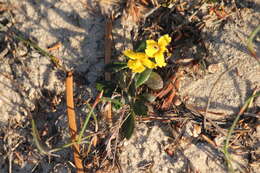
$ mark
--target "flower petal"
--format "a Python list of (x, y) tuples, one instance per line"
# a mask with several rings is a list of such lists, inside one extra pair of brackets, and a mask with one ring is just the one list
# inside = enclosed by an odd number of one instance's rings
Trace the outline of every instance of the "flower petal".
[(144, 53), (137, 52), (137, 53), (131, 50), (125, 50), (123, 53), (123, 54), (131, 59), (135, 60), (136, 59), (141, 59), (146, 57), (146, 54)]
[(161, 46), (159, 50), (156, 54), (163, 54), (163, 53), (168, 51), (169, 50), (165, 47)]
[(165, 59), (164, 60), (164, 55), (163, 54), (159, 54), (159, 53), (155, 55), (156, 66), (162, 67), (166, 66)]
[(171, 37), (167, 34), (162, 36), (161, 36), (158, 41), (159, 46), (162, 47), (166, 47), (171, 41)]
[(153, 40), (146, 40), (146, 42), (147, 46), (151, 44), (157, 44), (157, 42)]
[(143, 65), (151, 69), (155, 68), (156, 66), (157, 65), (153, 62), (147, 57), (141, 60), (141, 61)]
[(145, 69), (145, 68), (141, 62), (140, 60), (129, 60), (127, 65), (132, 71), (136, 73), (140, 73), (144, 71)]
[(159, 46), (156, 41), (152, 40), (147, 40), (146, 42), (147, 48), (146, 46), (145, 53), (150, 57), (154, 57), (154, 54), (159, 51)]

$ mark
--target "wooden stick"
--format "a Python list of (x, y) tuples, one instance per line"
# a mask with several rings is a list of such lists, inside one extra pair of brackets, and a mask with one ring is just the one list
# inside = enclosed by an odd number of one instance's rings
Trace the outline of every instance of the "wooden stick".
[[(71, 71), (69, 71), (68, 73), (67, 71), (66, 84), (66, 93), (67, 111), (68, 121), (71, 135), (71, 139), (73, 143), (74, 142), (77, 140), (77, 130), (76, 117), (74, 109), (73, 90), (73, 75)], [(80, 157), (80, 145), (76, 143), (73, 146), (74, 151), (73, 156), (74, 154), (74, 160), (77, 171), (77, 173), (84, 173), (82, 161)]]
[[(109, 17), (106, 18), (105, 31), (105, 64), (107, 64), (111, 62), (112, 46), (112, 19)], [(109, 81), (110, 79), (111, 81), (111, 74), (107, 72), (105, 74), (105, 80)]]
[[(111, 62), (112, 46), (112, 21), (113, 21), (112, 17), (106, 17), (105, 34), (105, 64), (107, 64)], [(110, 123), (112, 122), (112, 106), (111, 102), (108, 102), (105, 106), (103, 111), (103, 115), (104, 115), (106, 120)], [(111, 79), (111, 73), (107, 72), (105, 72), (105, 79), (106, 81), (110, 81)]]

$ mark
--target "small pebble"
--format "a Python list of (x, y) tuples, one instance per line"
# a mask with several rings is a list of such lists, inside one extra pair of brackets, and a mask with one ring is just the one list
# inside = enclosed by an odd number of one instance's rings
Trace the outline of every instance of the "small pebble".
[(182, 101), (178, 98), (174, 99), (173, 105), (174, 104), (176, 106), (180, 106), (182, 103)]
[(256, 136), (259, 140), (260, 138), (260, 125), (257, 125), (256, 130)]
[(218, 64), (212, 64), (208, 66), (208, 72), (211, 73), (215, 73), (220, 71), (221, 69), (219, 62)]

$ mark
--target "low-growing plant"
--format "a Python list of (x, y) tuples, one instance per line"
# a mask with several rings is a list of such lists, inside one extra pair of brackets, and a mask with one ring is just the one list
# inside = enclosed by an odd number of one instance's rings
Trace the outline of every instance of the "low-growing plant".
[[(130, 107), (128, 116), (125, 120), (121, 128), (122, 133), (125, 138), (129, 139), (134, 131), (135, 121), (135, 116), (146, 116), (148, 109), (145, 102), (150, 102), (154, 101), (156, 97), (152, 95), (149, 91), (154, 90), (158, 90), (163, 88), (163, 78), (155, 71), (159, 68), (163, 68), (167, 65), (165, 56), (170, 54), (167, 48), (171, 41), (171, 37), (167, 34), (160, 37), (158, 41), (152, 40), (147, 40), (140, 43), (138, 47), (134, 50), (126, 49), (123, 53), (126, 62), (115, 62), (107, 65), (106, 70), (113, 73), (116, 76), (113, 82), (116, 85), (112, 85), (121, 93), (121, 101)], [(109, 98), (114, 93), (111, 90), (111, 84), (97, 83), (97, 90), (104, 90), (104, 92)], [(143, 86), (145, 86), (150, 89), (145, 90)]]

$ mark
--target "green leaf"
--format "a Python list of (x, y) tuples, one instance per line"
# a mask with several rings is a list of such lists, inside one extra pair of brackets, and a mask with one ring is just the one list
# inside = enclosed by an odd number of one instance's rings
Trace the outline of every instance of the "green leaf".
[(100, 82), (96, 82), (96, 88), (98, 91), (102, 91), (103, 90), (104, 92), (104, 96), (109, 97), (110, 97), (116, 88), (116, 87), (115, 83), (114, 83), (110, 81), (98, 81)]
[(126, 68), (127, 68), (127, 63), (125, 62), (114, 62), (110, 63), (104, 66), (106, 67), (104, 68), (106, 72), (118, 72)]
[(259, 65), (260, 65), (260, 62), (259, 57), (258, 57), (253, 45), (253, 41), (254, 39), (260, 31), (260, 25), (258, 25), (257, 28), (254, 29), (250, 35), (247, 41), (247, 48), (251, 55), (252, 56), (256, 59)]
[(119, 102), (119, 104), (114, 102), (113, 105), (113, 107), (117, 110), (119, 110), (122, 106), (121, 102)]
[(123, 104), (121, 103), (119, 99), (112, 99), (108, 97), (102, 97), (101, 100), (106, 101), (108, 101), (112, 103), (115, 109), (117, 109), (117, 110), (121, 108)]
[(148, 109), (146, 105), (145, 106), (144, 101), (140, 100), (138, 100), (134, 103), (133, 107), (133, 111), (134, 111), (136, 115), (142, 116), (146, 116), (148, 111)]
[(146, 41), (141, 41), (138, 46), (135, 50), (137, 52), (144, 52), (146, 48)]
[(141, 73), (136, 75), (135, 78), (135, 88), (137, 88), (146, 82), (149, 78), (152, 72), (152, 69), (146, 69), (145, 71)]
[(151, 89), (156, 90), (162, 89), (163, 87), (163, 81), (161, 77), (158, 73), (154, 72), (151, 72), (149, 79), (145, 81), (145, 83), (147, 86), (148, 87)]
[(123, 137), (127, 139), (130, 139), (134, 131), (135, 123), (135, 116), (133, 112), (128, 116), (128, 117), (123, 124), (121, 128)]
[(96, 88), (98, 91), (102, 91), (105, 87), (102, 83), (96, 83)]

